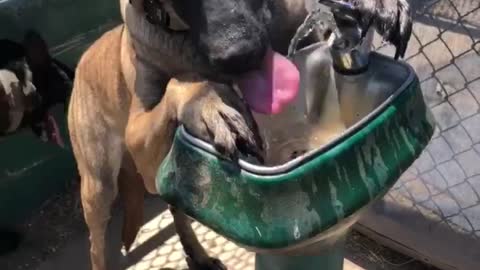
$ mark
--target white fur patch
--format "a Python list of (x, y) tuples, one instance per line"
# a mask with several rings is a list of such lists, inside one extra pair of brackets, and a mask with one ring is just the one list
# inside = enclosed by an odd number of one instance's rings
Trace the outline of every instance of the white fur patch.
[[(24, 91), (35, 91), (35, 88), (31, 89), (24, 89), (21, 84), (17, 77), (14, 73), (7, 70), (0, 70), (0, 84), (2, 84), (10, 107), (9, 114), (9, 126), (6, 131), (6, 134), (17, 130), (20, 125), (24, 115), (25, 110), (24, 97), (25, 96)], [(31, 88), (27, 86), (26, 88)]]

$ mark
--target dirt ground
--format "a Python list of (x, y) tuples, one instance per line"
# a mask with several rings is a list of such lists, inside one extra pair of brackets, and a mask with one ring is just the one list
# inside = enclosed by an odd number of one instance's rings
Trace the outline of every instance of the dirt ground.
[[(17, 250), (0, 258), (0, 270), (47, 270), (66, 269), (88, 269), (88, 239), (85, 225), (83, 219), (77, 183), (70, 187), (68, 192), (60, 196), (56, 196), (49, 201), (27, 222), (18, 228), (24, 233), (23, 242)], [(158, 220), (159, 213), (166, 210), (165, 206), (156, 198), (148, 198), (146, 203), (147, 223), (157, 222), (155, 229), (151, 230), (144, 226), (137, 240), (144, 243), (134, 245), (134, 249), (129, 259), (133, 260), (124, 269), (181, 269), (184, 264), (178, 240), (175, 239), (173, 227), (164, 224), (167, 218)], [(346, 259), (345, 269), (355, 270), (360, 269), (375, 270), (379, 269), (398, 270), (411, 270), (436, 269), (384, 247), (356, 232), (352, 232), (349, 236), (346, 248)], [(231, 269), (253, 269), (253, 254), (239, 248), (197, 224), (194, 227), (197, 233), (207, 235), (201, 238), (202, 244), (206, 245), (210, 253), (220, 257)], [(113, 244), (113, 249), (119, 249), (120, 243), (121, 211), (117, 205), (113, 212), (113, 219), (110, 226), (110, 233), (108, 237)], [(168, 260), (162, 259), (162, 253), (168, 253)], [(177, 257), (178, 264), (172, 263), (172, 257)], [(233, 256), (228, 256), (229, 245), (231, 247)], [(145, 267), (145, 262), (151, 263)], [(157, 249), (156, 253), (152, 251)]]

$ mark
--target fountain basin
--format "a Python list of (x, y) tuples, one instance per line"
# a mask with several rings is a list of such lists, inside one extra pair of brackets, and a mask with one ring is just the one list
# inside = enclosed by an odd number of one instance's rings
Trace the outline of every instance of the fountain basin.
[[(296, 249), (302, 246), (344, 238), (345, 233), (358, 218), (360, 210), (376, 199), (384, 195), (394, 184), (403, 171), (407, 169), (425, 148), (433, 134), (434, 122), (424, 102), (418, 79), (410, 66), (373, 52), (370, 57), (371, 67), (382, 76), (403, 73), (401, 82), (392, 78), (392, 83), (371, 93), (373, 88), (367, 87), (355, 95), (377, 101), (367, 102), (359, 99), (363, 106), (359, 120), (345, 129), (329, 142), (284, 163), (264, 166), (241, 160), (237, 163), (227, 159), (214, 150), (213, 146), (192, 136), (182, 127), (178, 128), (171, 150), (159, 168), (156, 182), (158, 192), (164, 200), (180, 209), (190, 216), (218, 233), (239, 244), (257, 252), (269, 252)], [(318, 44), (305, 50), (297, 62), (302, 75), (302, 65), (319, 52), (322, 45)], [(305, 79), (301, 88), (306, 89)], [(287, 129), (289, 123), (282, 123)]]

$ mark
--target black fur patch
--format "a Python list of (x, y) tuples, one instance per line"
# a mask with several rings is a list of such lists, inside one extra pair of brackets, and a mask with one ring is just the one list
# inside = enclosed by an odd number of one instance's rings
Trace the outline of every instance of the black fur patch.
[(4, 69), (9, 71), (15, 74), (21, 83), (25, 84), (25, 76), (26, 78), (25, 69), (25, 51), (23, 47), (19, 44), (9, 40), (1, 39), (0, 42), (0, 69)]
[(137, 78), (135, 85), (136, 93), (137, 96), (141, 102), (143, 106), (147, 111), (151, 110), (160, 102), (164, 95), (168, 80), (147, 81), (147, 80)]
[(14, 251), (18, 248), (21, 242), (22, 238), (21, 234), (13, 230), (0, 228), (0, 256), (5, 255)]
[(163, 97), (165, 93), (168, 82), (170, 78), (166, 73), (159, 72), (156, 68), (150, 66), (147, 61), (142, 59), (137, 56), (137, 60), (136, 64), (137, 70), (137, 75), (135, 81), (135, 93), (143, 105), (144, 109), (148, 111), (152, 109), (160, 102)]

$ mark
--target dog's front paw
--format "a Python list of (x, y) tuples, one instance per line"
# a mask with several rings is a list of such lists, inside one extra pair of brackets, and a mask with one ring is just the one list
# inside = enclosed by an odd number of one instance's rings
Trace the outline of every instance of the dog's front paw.
[(205, 262), (195, 262), (192, 258), (188, 257), (186, 259), (189, 270), (227, 270), (227, 268), (219, 259), (213, 258), (207, 258)]
[(186, 103), (183, 107), (179, 117), (181, 122), (190, 133), (208, 142), (212, 143), (219, 152), (233, 159), (238, 158), (238, 154), (251, 155), (255, 157), (261, 161), (262, 142), (258, 132), (257, 126), (250, 111), (245, 103), (235, 92), (233, 88), (227, 85), (210, 82), (203, 82), (201, 92)]
[(404, 57), (412, 31), (412, 16), (409, 3), (405, 0), (353, 0), (353, 5), (360, 10), (362, 26), (364, 32), (368, 31), (368, 28), (373, 25), (380, 35), (382, 35), (384, 39), (394, 45), (396, 48), (395, 60), (399, 57)]

